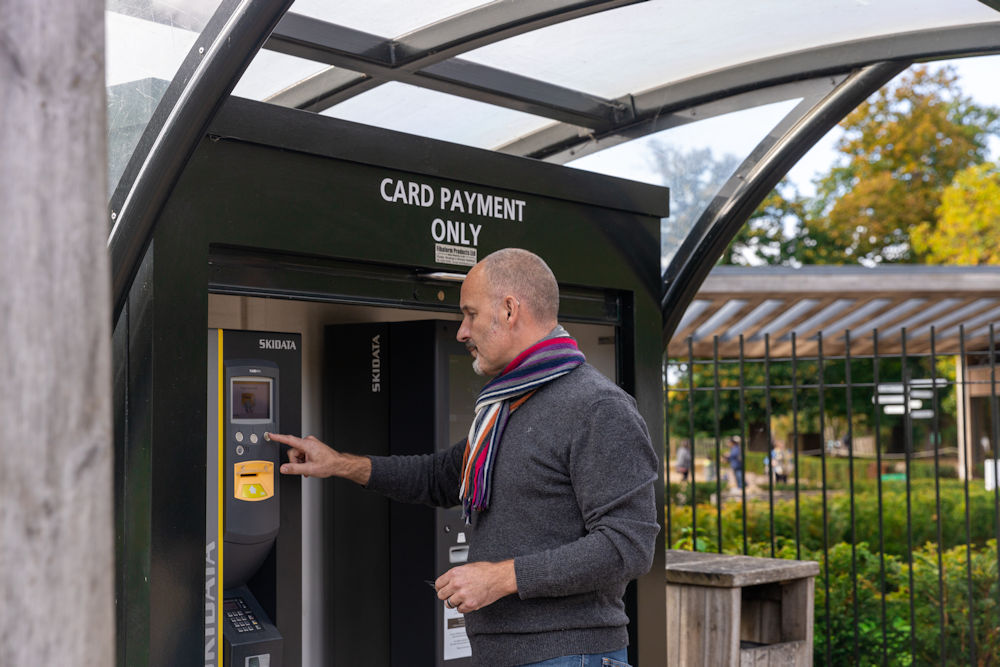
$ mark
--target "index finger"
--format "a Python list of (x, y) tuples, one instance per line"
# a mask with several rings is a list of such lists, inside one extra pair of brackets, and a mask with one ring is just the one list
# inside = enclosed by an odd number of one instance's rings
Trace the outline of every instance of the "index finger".
[(292, 435), (273, 433), (266, 433), (265, 435), (269, 440), (284, 444), (295, 449), (303, 452), (307, 450), (304, 439)]

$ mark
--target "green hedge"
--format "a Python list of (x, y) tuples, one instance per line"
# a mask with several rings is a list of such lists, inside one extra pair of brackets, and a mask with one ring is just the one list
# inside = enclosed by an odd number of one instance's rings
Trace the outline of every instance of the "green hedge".
[[(905, 481), (883, 484), (882, 510), (885, 556), (881, 560), (878, 551), (878, 504), (876, 491), (863, 489), (855, 495), (855, 577), (852, 571), (849, 495), (839, 491), (827, 493), (828, 550), (823, 549), (822, 493), (802, 493), (799, 508), (802, 532), (801, 559), (819, 561), (822, 570), (816, 582), (814, 644), (816, 665), (847, 665), (1000, 664), (1000, 625), (994, 493), (977, 484), (969, 486), (971, 547), (966, 548), (965, 487), (959, 480), (941, 480), (941, 568), (938, 564), (936, 488), (932, 479), (915, 479), (911, 484), (910, 509), (913, 551), (907, 548)], [(673, 505), (671, 513), (673, 548), (718, 552), (717, 507), (706, 504), (697, 505), (698, 531), (691, 528), (691, 505)], [(747, 506), (748, 554), (771, 556), (769, 501), (751, 500)], [(795, 559), (795, 501), (778, 499), (774, 504), (775, 557)], [(724, 503), (722, 511), (722, 552), (742, 553), (742, 504), (737, 500)], [(971, 617), (975, 635), (975, 662), (969, 638)], [(910, 610), (912, 600), (916, 631), (911, 633)], [(882, 592), (885, 596), (885, 623), (882, 614)], [(939, 592), (939, 574), (943, 582), (944, 596)], [(944, 618), (944, 638), (940, 633), (942, 614)], [(912, 597), (910, 585), (911, 567), (913, 576)], [(827, 662), (828, 628), (830, 658)]]
[[(793, 485), (796, 469), (800, 487), (822, 488), (824, 464), (826, 471), (826, 489), (850, 489), (851, 469), (851, 462), (848, 458), (831, 456), (824, 457), (800, 455), (798, 465), (794, 466), (793, 454), (786, 452), (789, 465), (789, 485)], [(956, 467), (949, 463), (939, 463), (936, 476), (933, 459), (922, 458), (910, 460), (910, 475), (912, 480), (941, 478), (946, 479), (958, 479)], [(855, 485), (876, 484), (876, 462), (871, 459), (854, 459), (853, 464)], [(764, 460), (765, 452), (745, 452), (745, 470), (757, 474), (765, 474)], [(883, 460), (883, 466), (897, 466), (904, 462), (895, 460)], [(982, 477), (980, 465), (980, 478)]]
[[(942, 551), (940, 569), (936, 544), (925, 544), (913, 552), (913, 592), (910, 596), (910, 565), (894, 555), (885, 555), (884, 560), (863, 541), (852, 550), (851, 545), (842, 542), (831, 547), (825, 559), (823, 551), (803, 550), (801, 559), (818, 561), (821, 571), (815, 582), (814, 627), (814, 664), (819, 666), (862, 665), (899, 665), (960, 664), (997, 665), (1000, 660), (1000, 617), (998, 613), (997, 542), (989, 539), (984, 545), (967, 551), (965, 545)], [(794, 543), (781, 538), (775, 557), (796, 559)], [(750, 542), (749, 555), (770, 557), (770, 543)], [(701, 551), (715, 551), (714, 539), (700, 535), (697, 543)], [(688, 527), (674, 547), (691, 549), (692, 534)], [(975, 640), (975, 661), (969, 637), (971, 617)], [(910, 614), (911, 601), (916, 631), (911, 633)], [(970, 606), (969, 573), (972, 582)]]
[[(881, 514), (884, 551), (907, 561), (911, 543), (914, 548), (929, 542), (938, 543), (938, 511), (934, 481), (921, 479), (911, 482), (910, 507), (910, 540), (907, 536), (907, 499), (905, 482), (888, 482), (883, 484)], [(850, 495), (845, 492), (828, 492), (826, 511), (827, 544), (866, 542), (877, 549), (879, 545), (879, 503), (876, 487), (858, 486), (854, 498), (854, 533), (852, 541)], [(940, 480), (941, 543), (947, 550), (967, 542), (964, 484), (957, 480)], [(996, 495), (979, 484), (969, 485), (969, 541), (979, 546), (996, 536)], [(806, 491), (799, 494), (799, 531), (802, 547), (808, 550), (821, 550), (824, 544), (823, 493)], [(742, 548), (742, 506), (738, 497), (724, 502), (722, 510), (723, 550), (735, 552)], [(755, 499), (747, 502), (747, 541), (770, 543), (770, 507), (767, 499)], [(701, 537), (717, 542), (717, 506), (703, 503), (715, 492), (715, 483), (697, 483), (697, 497), (699, 504), (697, 515)], [(796, 535), (796, 506), (794, 500), (777, 498), (774, 504), (774, 536), (794, 543)], [(677, 484), (670, 487), (674, 493), (671, 518), (675, 541), (679, 535), (677, 531), (690, 526), (689, 485), (685, 486), (679, 499)]]

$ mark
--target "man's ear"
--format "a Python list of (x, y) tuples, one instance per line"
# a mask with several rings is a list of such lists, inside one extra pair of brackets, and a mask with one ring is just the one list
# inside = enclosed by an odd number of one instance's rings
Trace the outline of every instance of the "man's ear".
[(503, 308), (506, 313), (506, 320), (509, 322), (512, 318), (516, 319), (518, 313), (519, 303), (515, 297), (511, 296), (506, 296), (503, 301)]

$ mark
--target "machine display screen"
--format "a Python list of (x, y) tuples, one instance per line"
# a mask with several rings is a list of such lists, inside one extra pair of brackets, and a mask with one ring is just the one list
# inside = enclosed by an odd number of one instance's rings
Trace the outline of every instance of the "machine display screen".
[(249, 378), (241, 377), (232, 379), (231, 386), (231, 417), (233, 423), (263, 423), (271, 421), (272, 415), (272, 380), (268, 378)]

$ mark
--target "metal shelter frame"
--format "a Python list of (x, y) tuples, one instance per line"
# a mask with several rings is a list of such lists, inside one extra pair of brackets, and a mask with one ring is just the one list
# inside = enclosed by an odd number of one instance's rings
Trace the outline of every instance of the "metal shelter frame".
[[(387, 81), (397, 81), (550, 118), (554, 124), (500, 146), (496, 150), (560, 163), (602, 148), (700, 118), (765, 103), (779, 86), (803, 87), (803, 100), (756, 148), (707, 209), (665, 271), (662, 302), (665, 344), (713, 262), (764, 196), (817, 140), (860, 102), (914, 61), (1000, 52), (1000, 17), (994, 22), (904, 32), (829, 44), (728, 67), (611, 100), (460, 59), (462, 53), (549, 26), (634, 4), (634, 0), (562, 0), (544, 5), (501, 1), (488, 3), (391, 40), (288, 11), (290, 0), (275, 3), (223, 0), (182, 65), (159, 105), (110, 200), (113, 315), (117, 317), (160, 210), (210, 120), (261, 48), (335, 65), (266, 99), (269, 103), (314, 111), (325, 109)], [(824, 94), (815, 94), (815, 80), (838, 83)]]

